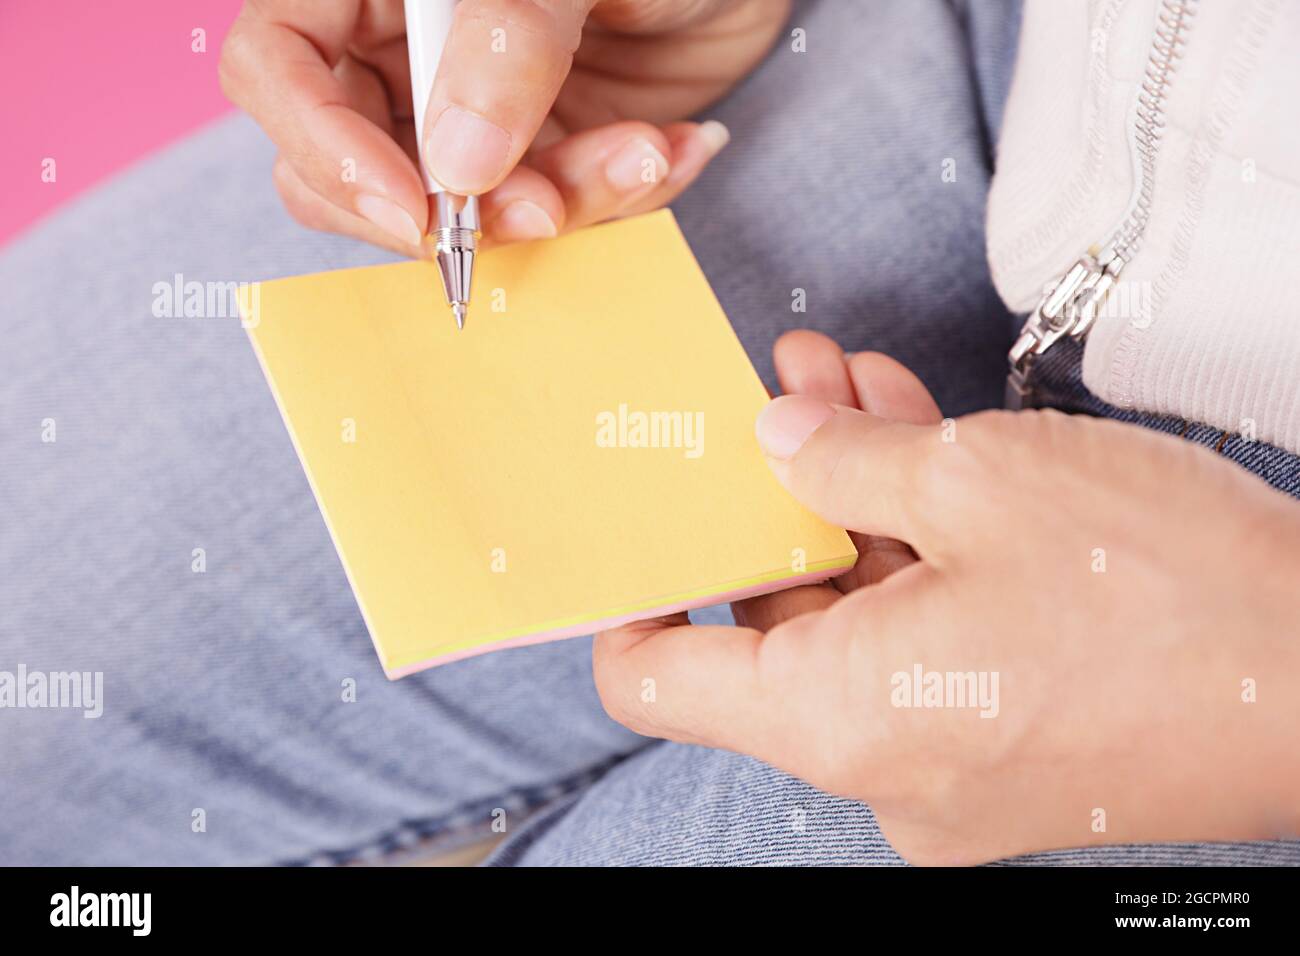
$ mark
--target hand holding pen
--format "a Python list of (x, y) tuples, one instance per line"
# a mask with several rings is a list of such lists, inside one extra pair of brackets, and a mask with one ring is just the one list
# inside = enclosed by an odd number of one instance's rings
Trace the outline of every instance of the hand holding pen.
[(417, 140), (403, 5), (399, 0), (262, 0), (246, 3), (228, 37), (220, 61), (225, 93), (260, 123), (279, 149), (273, 177), (288, 210), (306, 226), (355, 236), (411, 256), (429, 255), (422, 242), (430, 228), (430, 199), (418, 168), (422, 154), (428, 175), (456, 196), (479, 196), (478, 218), (486, 242), (541, 238), (602, 220), (648, 211), (668, 203), (691, 183), (728, 139), (722, 124), (685, 121), (723, 95), (765, 55), (785, 22), (790, 0), (464, 0), (456, 6)]

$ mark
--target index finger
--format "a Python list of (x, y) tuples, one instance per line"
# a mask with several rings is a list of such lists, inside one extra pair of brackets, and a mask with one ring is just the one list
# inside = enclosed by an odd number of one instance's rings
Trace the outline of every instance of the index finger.
[(838, 782), (869, 758), (868, 744), (890, 731), (886, 713), (895, 657), (914, 655), (917, 635), (934, 614), (935, 572), (915, 563), (880, 587), (866, 588), (838, 598), (832, 606), (793, 618), (764, 633), (751, 627), (691, 626), (685, 614), (629, 624), (598, 635), (593, 648), (594, 677), (604, 707), (617, 720), (640, 734), (746, 753), (828, 789), (842, 789)]
[(427, 200), (415, 166), (391, 135), (359, 112), (335, 69), (343, 60), (360, 18), (361, 0), (341, 0), (329, 3), (306, 3), (299, 0), (264, 0), (244, 6), (223, 46), (219, 72), (224, 93), (261, 125), (306, 186), (335, 205), (362, 216), (405, 241), (418, 246), (427, 216)]
[(828, 702), (839, 699), (822, 691), (841, 684), (850, 636), (833, 609), (812, 611), (786, 621), (766, 633), (752, 627), (692, 626), (685, 613), (664, 618), (635, 622), (597, 635), (593, 648), (593, 671), (603, 706), (617, 720), (640, 734), (751, 754), (795, 773), (808, 773), (818, 756), (816, 743), (828, 715)]
[(643, 735), (711, 746), (735, 746), (735, 737), (726, 733), (740, 717), (736, 709), (748, 709), (760, 695), (755, 654), (765, 635), (753, 628), (717, 625), (693, 626), (685, 614), (635, 622), (598, 634), (593, 645), (593, 669), (598, 693), (607, 712), (622, 724)]

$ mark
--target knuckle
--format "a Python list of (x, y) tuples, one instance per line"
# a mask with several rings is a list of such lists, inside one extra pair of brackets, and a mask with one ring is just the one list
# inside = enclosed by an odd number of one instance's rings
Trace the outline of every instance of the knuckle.
[(808, 443), (794, 456), (796, 480), (802, 479), (816, 500), (827, 500), (845, 489), (866, 489), (871, 478), (863, 441), (851, 422), (835, 415), (828, 424), (818, 429)]
[(483, 2), (459, 4), (455, 16), (477, 29), (491, 31), (498, 28), (534, 36), (552, 44), (558, 43), (565, 54), (571, 56), (580, 44), (585, 13), (584, 5), (578, 0), (483, 0)]
[(840, 441), (834, 443), (828, 448), (825, 461), (818, 468), (816, 462), (812, 462), (811, 476), (817, 485), (817, 497), (820, 501), (839, 487), (857, 487), (862, 477), (858, 463), (856, 443)]
[(941, 443), (937, 429), (932, 435), (911, 443), (895, 458), (893, 481), (882, 483), (888, 486), (873, 490), (874, 494), (889, 494), (886, 505), (893, 514), (897, 515), (905, 526), (919, 530), (929, 528), (935, 521), (939, 508), (945, 501), (943, 453), (950, 447)]
[(1014, 412), (998, 409), (992, 409), (979, 412), (967, 417), (963, 422), (965, 434), (959, 436), (955, 444), (979, 453), (979, 460), (986, 462), (996, 462), (998, 454), (1022, 443), (1026, 431), (1032, 428), (1031, 420), (1040, 413), (1036, 411)]
[(903, 455), (899, 465), (903, 488), (921, 487), (923, 482), (937, 471), (940, 463), (941, 453), (945, 448), (936, 431), (929, 440), (917, 442), (907, 455)]
[(946, 495), (972, 488), (984, 489), (990, 482), (1017, 471), (1024, 446), (1024, 423), (1017, 420), (1019, 413), (994, 410), (975, 413), (958, 421), (954, 440), (950, 442), (934, 442), (927, 455), (926, 472), (930, 480), (942, 483), (942, 489), (935, 489)]
[(642, 706), (637, 703), (640, 699), (635, 688), (629, 686), (627, 678), (619, 673), (619, 669), (598, 659), (594, 662), (593, 671), (594, 681), (600, 702), (607, 715), (616, 722), (639, 734), (650, 735), (650, 726)]
[(1104, 448), (1087, 440), (1086, 421), (1052, 409), (985, 412), (973, 417), (974, 431), (966, 451), (973, 453), (968, 461), (978, 469), (980, 477), (1002, 489), (1021, 489), (1026, 483), (1057, 488), (1063, 493), (1078, 482), (1078, 476), (1093, 464), (1107, 465), (1102, 457), (1110, 453)]
[(811, 611), (786, 618), (771, 626), (758, 646), (758, 671), (761, 676), (792, 673), (799, 664), (806, 660), (809, 643), (820, 622), (826, 617), (824, 611)]
[(655, 736), (653, 725), (647, 718), (642, 707), (629, 703), (629, 694), (610, 688), (603, 689), (598, 680), (597, 685), (598, 693), (602, 706), (608, 716), (616, 722), (634, 732), (646, 736)]
[(246, 27), (237, 22), (231, 30), (223, 43), (218, 63), (218, 77), (221, 90), (231, 100), (242, 106), (249, 66), (256, 61), (256, 54), (253, 41)]

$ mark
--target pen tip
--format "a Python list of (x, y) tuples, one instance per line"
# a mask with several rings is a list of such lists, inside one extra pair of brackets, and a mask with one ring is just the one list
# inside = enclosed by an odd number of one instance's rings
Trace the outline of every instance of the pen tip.
[(452, 305), (452, 310), (455, 317), (458, 330), (463, 330), (466, 316), (466, 306), (461, 303), (456, 303)]

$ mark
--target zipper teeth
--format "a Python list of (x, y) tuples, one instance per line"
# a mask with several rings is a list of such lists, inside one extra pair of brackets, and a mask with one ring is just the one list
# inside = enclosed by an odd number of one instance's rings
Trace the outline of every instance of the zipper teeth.
[(1181, 58), (1198, 0), (1161, 0), (1145, 73), (1137, 98), (1129, 134), (1134, 167), (1134, 188), (1122, 219), (1101, 247), (1092, 247), (1047, 290), (1026, 321), (1008, 355), (1007, 406), (1018, 409), (1032, 400), (1031, 369), (1035, 360), (1065, 335), (1080, 341), (1087, 337), (1100, 308), (1123, 269), (1136, 252), (1149, 223), (1154, 193), (1155, 164), (1165, 124), (1165, 102), (1177, 61)]
[(1162, 0), (1143, 81), (1138, 93), (1135, 119), (1130, 131), (1131, 144), (1136, 160), (1137, 181), (1125, 218), (1103, 247), (1112, 250), (1124, 263), (1134, 255), (1149, 221), (1153, 202), (1155, 163), (1165, 125), (1165, 108), (1170, 81), (1184, 49), (1186, 35), (1195, 11), (1197, 0)]

